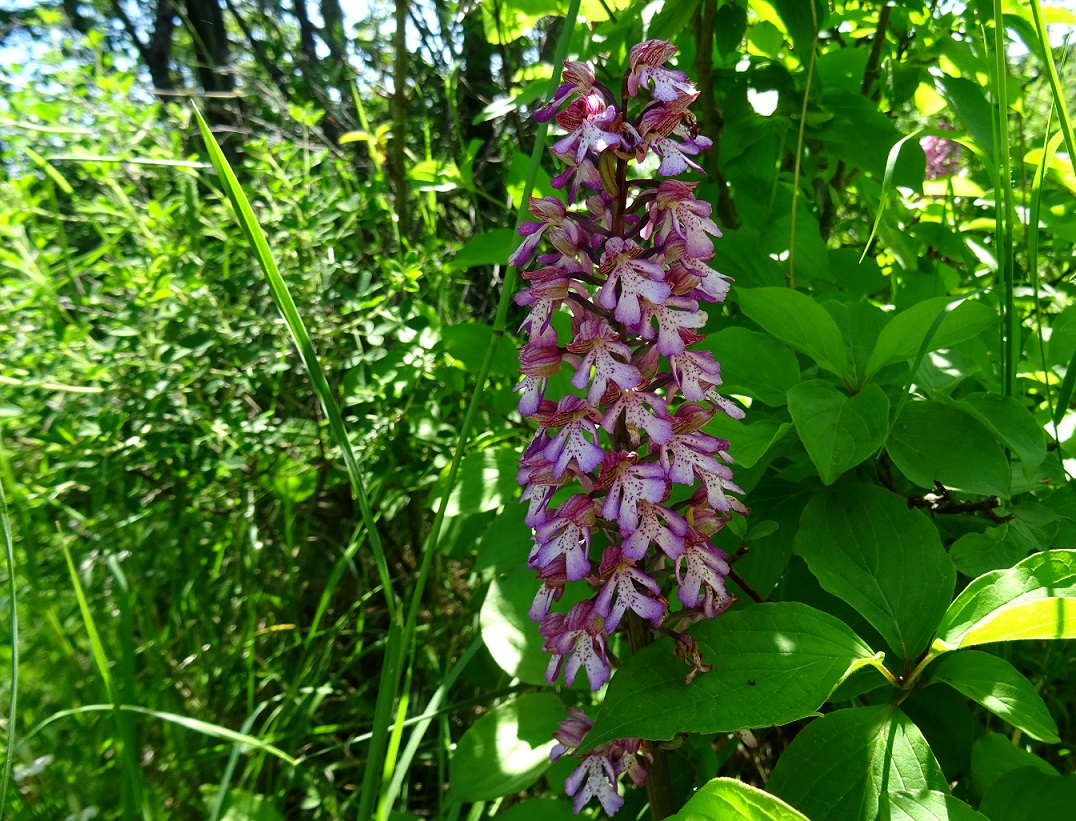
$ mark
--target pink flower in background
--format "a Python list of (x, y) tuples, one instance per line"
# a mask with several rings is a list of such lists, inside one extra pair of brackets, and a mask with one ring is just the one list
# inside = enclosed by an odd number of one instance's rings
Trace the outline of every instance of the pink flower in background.
[[(930, 135), (920, 139), (920, 144), (926, 156), (926, 166), (925, 179), (933, 180), (954, 174), (959, 168), (961, 157), (961, 144), (947, 138)], [(953, 130), (951, 125), (945, 121), (940, 121), (939, 128), (946, 130)]]

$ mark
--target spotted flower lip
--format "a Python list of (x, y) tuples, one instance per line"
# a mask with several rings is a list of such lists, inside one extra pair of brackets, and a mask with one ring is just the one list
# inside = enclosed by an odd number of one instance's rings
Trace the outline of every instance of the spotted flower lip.
[[(566, 167), (551, 180), (567, 197), (539, 196), (528, 203), (531, 219), (520, 224), (521, 243), (509, 257), (527, 282), (514, 301), (528, 312), (520, 326), (527, 340), (520, 350), (519, 412), (538, 426), (520, 461), (518, 477), (534, 543), (525, 561), (537, 577), (537, 590), (529, 611), (550, 656), (545, 680), (572, 685), (583, 672), (591, 690), (605, 686), (618, 666), (610, 644), (614, 632), (632, 628), (671, 630), (691, 679), (710, 669), (690, 637), (669, 628), (716, 616), (734, 601), (724, 586), (730, 563), (713, 539), (734, 514), (747, 514), (731, 470), (730, 442), (706, 431), (716, 413), (741, 419), (744, 410), (720, 393), (721, 368), (711, 352), (701, 346), (708, 318), (701, 305), (723, 302), (732, 280), (714, 266), (715, 242), (722, 238), (709, 204), (695, 198), (697, 183), (676, 178), (684, 172), (702, 170), (696, 159), (712, 142), (698, 133), (687, 111), (699, 94), (684, 73), (668, 65), (678, 50), (670, 43), (653, 39), (631, 48), (619, 102), (586, 62), (566, 62), (561, 86), (535, 116), (540, 121), (554, 120), (563, 131), (550, 150)], [(610, 815), (623, 805), (618, 782), (644, 783), (652, 754), (641, 739), (616, 739), (581, 755), (577, 753), (592, 722), (575, 707), (555, 735), (554, 759), (570, 754), (581, 760), (565, 783), (576, 812), (593, 799)], [(658, 156), (658, 180), (639, 179), (628, 166)]]

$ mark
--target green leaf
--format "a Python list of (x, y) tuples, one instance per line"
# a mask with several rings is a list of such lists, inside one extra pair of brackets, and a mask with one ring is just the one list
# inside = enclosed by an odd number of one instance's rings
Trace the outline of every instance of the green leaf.
[(994, 433), (996, 437), (1019, 456), (1026, 476), (1031, 476), (1046, 457), (1046, 437), (1042, 426), (1038, 424), (1030, 411), (1016, 399), (998, 394), (974, 393), (963, 397), (957, 406), (969, 412)]
[[(936, 318), (955, 300), (950, 297), (945, 296), (929, 299), (916, 304), (893, 317), (882, 330), (866, 367), (868, 376), (874, 374), (887, 364), (914, 359)], [(976, 336), (997, 321), (996, 311), (981, 303), (966, 298), (945, 316), (927, 345), (927, 351), (951, 347)]]
[(810, 821), (806, 817), (779, 799), (759, 789), (733, 778), (717, 778), (710, 781), (692, 795), (679, 813), (671, 817), (671, 821), (757, 821)]
[(889, 401), (882, 390), (875, 384), (869, 384), (858, 394), (849, 396), (825, 380), (810, 380), (796, 385), (788, 391), (788, 407), (798, 433), (824, 484), (830, 485), (843, 473), (872, 455), (884, 443), (888, 428)]
[(886, 448), (895, 465), (913, 483), (923, 488), (932, 488), (935, 481), (949, 488), (985, 496), (1008, 496), (1010, 470), (1001, 446), (990, 431), (974, 417), (951, 404), (935, 401), (915, 401), (908, 404), (894, 424)]
[(750, 423), (729, 418), (723, 414), (719, 414), (705, 426), (704, 431), (709, 434), (726, 439), (730, 442), (730, 453), (735, 459), (737, 466), (747, 468), (757, 464), (774, 445), (782, 439), (793, 428), (789, 422), (781, 422), (771, 417), (756, 414)]
[(989, 813), (990, 821), (1038, 821), (1071, 818), (1076, 804), (1076, 779), (1072, 776), (1062, 778), (1055, 775), (1047, 775), (1037, 769), (1023, 768), (1006, 774), (995, 782), (990, 782), (981, 804), (982, 813)]
[(549, 753), (555, 743), (552, 734), (567, 714), (559, 698), (549, 693), (523, 694), (495, 708), (478, 719), (461, 737), (451, 758), (449, 800), (473, 802), (492, 799), (522, 791), (532, 785), (550, 765)]
[(794, 348), (812, 357), (820, 367), (840, 377), (845, 377), (846, 362), (845, 347), (838, 327), (830, 315), (808, 295), (786, 288), (765, 287), (751, 289), (737, 288), (737, 298), (744, 313), (769, 333)]
[(873, 821), (879, 814), (880, 799), (886, 787), (893, 790), (928, 790), (947, 791), (946, 780), (925, 739), (907, 716), (888, 705), (844, 709), (827, 715), (813, 722), (798, 734), (778, 761), (767, 785), (768, 790), (787, 801), (814, 821)]
[[(533, 571), (526, 567), (526, 557), (530, 544), (526, 538), (527, 530), (521, 530), (523, 548), (518, 559), (518, 566), (492, 580), (481, 609), (479, 619), (482, 638), (493, 659), (510, 676), (528, 684), (547, 685), (545, 673), (551, 656), (543, 649), (544, 640), (538, 631), (538, 625), (529, 619), (528, 610), (539, 586)], [(562, 604), (569, 607), (584, 597), (584, 591), (569, 585), (566, 589)]]
[[(477, 373), (488, 350), (494, 343), (493, 330), (489, 325), (475, 322), (461, 322), (443, 327), (441, 334), (442, 343), (449, 354), (462, 362), (470, 373)], [(509, 340), (502, 336), (498, 338), (497, 346), (490, 372), (502, 376), (510, 376), (518, 373), (518, 362), (515, 348)]]
[(648, 39), (657, 39), (672, 40), (688, 27), (700, 0), (682, 0), (682, 2), (668, 3), (663, 4), (648, 26), (647, 35)]
[[(219, 821), (283, 821), (283, 816), (275, 807), (270, 797), (232, 788), (229, 791), (221, 809), (222, 814), (218, 816)], [(203, 792), (215, 799), (216, 787), (205, 787)], [(212, 799), (206, 808), (212, 808)]]
[(747, 29), (748, 16), (746, 8), (736, 3), (725, 3), (717, 10), (714, 20), (715, 41), (719, 54), (723, 57), (727, 57), (739, 48)]
[(1036, 740), (1052, 743), (1058, 742), (1057, 727), (1041, 697), (1027, 678), (1008, 662), (992, 654), (976, 650), (963, 650), (942, 657), (932, 668), (931, 678), (932, 682), (944, 682)]
[(963, 77), (954, 77), (943, 73), (936, 80), (941, 87), (940, 91), (947, 101), (950, 107), (971, 138), (973, 138), (984, 151), (992, 156), (994, 143), (991, 104), (986, 98), (979, 84)]
[(1076, 551), (1052, 550), (1034, 554), (1010, 569), (995, 571), (972, 581), (949, 607), (938, 630), (934, 648), (944, 651), (991, 642), (1030, 639), (1076, 638)]
[(479, 266), (506, 265), (509, 257), (519, 243), (519, 238), (513, 230), (508, 228), (499, 228), (476, 235), (465, 243), (448, 263), (449, 270), (460, 271)]
[(701, 674), (688, 686), (684, 681), (688, 669), (675, 661), (672, 640), (661, 639), (629, 658), (614, 677), (586, 743), (590, 748), (613, 738), (636, 737), (658, 740), (670, 739), (680, 732), (712, 734), (784, 724), (813, 714), (844, 676), (874, 659), (874, 653), (849, 628), (833, 617), (797, 602), (764, 603), (725, 613), (720, 618), (695, 625), (689, 632), (699, 644), (705, 662), (713, 663), (713, 672)]
[(577, 817), (573, 811), (571, 803), (551, 798), (532, 798), (521, 802), (498, 814), (497, 818), (501, 821), (577, 821)]
[(950, 547), (949, 555), (958, 571), (969, 578), (974, 578), (994, 570), (1009, 568), (1026, 557), (1029, 551), (1026, 542), (1013, 534), (1009, 523), (1005, 523), (990, 528), (983, 532), (974, 532), (963, 535)]
[(1060, 775), (1051, 765), (1041, 758), (1023, 749), (1006, 736), (998, 733), (988, 733), (977, 740), (973, 746), (971, 756), (971, 768), (974, 784), (978, 786), (980, 793), (985, 794), (998, 782), (1010, 774), (1018, 771), (1035, 772), (1049, 778), (1055, 778)]
[(877, 104), (862, 94), (850, 94), (838, 88), (825, 91), (822, 98), (822, 106), (833, 116), (817, 132), (817, 136), (832, 155), (852, 167), (865, 170), (876, 179), (885, 179), (898, 186), (921, 190), (926, 159), (921, 150), (899, 151), (893, 158), (891, 167), (889, 161), (890, 153), (901, 139), (901, 133), (894, 125), (891, 119), (879, 110)]
[(933, 790), (899, 791), (890, 793), (890, 821), (992, 821), (969, 805), (953, 796), (941, 791)]
[[(519, 455), (516, 447), (503, 447), (473, 452), (464, 457), (445, 512), (446, 517), (492, 510), (515, 501), (519, 487), (515, 479)], [(444, 476), (431, 493), (429, 503), (433, 509), (437, 509), (443, 490)]]
[(861, 387), (867, 377), (867, 364), (876, 344), (879, 334), (891, 317), (879, 308), (867, 302), (842, 302), (835, 300), (827, 300), (821, 304), (833, 318), (841, 332), (845, 342), (848, 367), (848, 384), (856, 388)]
[(847, 483), (810, 501), (802, 515), (796, 548), (824, 589), (846, 601), (870, 623), (905, 661), (913, 658), (924, 649), (951, 600), (956, 575), (933, 524), (921, 512), (909, 509), (904, 500), (875, 484)]
[[(772, 4), (789, 34), (797, 53), (806, 60), (811, 52), (816, 34), (816, 19), (820, 27), (827, 15), (826, 5), (818, 0), (771, 0)], [(814, 2), (815, 8), (813, 14), (809, 2)]]
[[(728, 327), (707, 336), (699, 348), (711, 351), (721, 366), (722, 390), (727, 393), (751, 396), (772, 407), (784, 406), (787, 390), (800, 381), (800, 368), (795, 356), (787, 347), (771, 335), (739, 327)], [(758, 363), (766, 363), (761, 369)]]

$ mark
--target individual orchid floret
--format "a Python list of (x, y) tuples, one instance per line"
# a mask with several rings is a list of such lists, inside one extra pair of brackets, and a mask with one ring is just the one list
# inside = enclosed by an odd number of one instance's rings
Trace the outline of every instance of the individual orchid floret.
[(559, 507), (554, 515), (535, 529), (535, 545), (528, 563), (533, 567), (546, 567), (559, 557), (563, 556), (565, 563), (565, 574), (568, 581), (582, 580), (590, 572), (591, 566), (587, 554), (590, 546), (591, 530), (596, 520), (593, 500), (581, 493), (571, 497)]
[(556, 375), (560, 371), (563, 358), (560, 348), (555, 345), (544, 345), (540, 343), (529, 343), (521, 349), (519, 354), (521, 366), (520, 370), (524, 375), (524, 379), (515, 389), (521, 393), (518, 408), (520, 413), (526, 416), (535, 415), (542, 400), (548, 378)]
[[(690, 168), (702, 172), (702, 168), (688, 157), (697, 155), (712, 146), (712, 140), (706, 137), (692, 134), (683, 122), (684, 114), (673, 106), (663, 106), (650, 107), (644, 112), (639, 129), (641, 140), (635, 147), (636, 154), (641, 158), (651, 149), (663, 159), (658, 168), (658, 174), (665, 176), (677, 176)], [(679, 140), (671, 139), (675, 135)]]
[(565, 587), (568, 581), (566, 558), (563, 554), (555, 558), (544, 567), (539, 568), (537, 575), (539, 580), (543, 582), (536, 595), (528, 612), (528, 617), (532, 622), (541, 623), (549, 613), (553, 603), (558, 602), (562, 599)]
[(649, 88), (655, 100), (672, 101), (683, 95), (696, 95), (695, 89), (683, 72), (666, 68), (663, 65), (677, 52), (678, 48), (667, 42), (658, 40), (649, 40), (634, 46), (629, 53), (629, 73), (627, 79), (627, 91), (632, 96), (637, 96), (640, 86)]
[(599, 488), (608, 488), (608, 494), (602, 508), (602, 518), (617, 522), (621, 530), (631, 531), (638, 527), (639, 521), (638, 505), (641, 499), (655, 504), (664, 501), (669, 489), (668, 479), (660, 465), (638, 461), (636, 454), (631, 452), (606, 453), (601, 476), (598, 483)]
[(617, 320), (625, 324), (636, 325), (642, 320), (642, 310), (639, 300), (644, 298), (653, 303), (661, 304), (670, 295), (670, 287), (664, 282), (665, 272), (663, 266), (641, 257), (642, 249), (633, 241), (614, 237), (607, 241), (598, 270), (607, 277), (599, 293), (599, 301), (602, 306), (613, 311)]
[(594, 612), (594, 602), (590, 600), (576, 603), (567, 614), (549, 613), (538, 628), (540, 633), (546, 640), (543, 648), (552, 655), (546, 674), (547, 683), (554, 684), (563, 669), (565, 683), (571, 687), (580, 668), (585, 670), (591, 689), (597, 690), (608, 681), (611, 671), (608, 646), (608, 636), (604, 629), (604, 618)]
[(725, 587), (724, 580), (730, 570), (725, 553), (712, 545), (703, 534), (693, 528), (689, 528), (684, 551), (676, 562), (677, 597), (686, 608), (702, 608), (707, 616), (712, 619), (723, 602), (731, 603)]
[(629, 609), (656, 627), (665, 615), (667, 603), (661, 596), (660, 587), (655, 580), (635, 566), (635, 562), (624, 555), (619, 547), (612, 545), (605, 549), (598, 574), (605, 581), (595, 601), (594, 611), (605, 618), (605, 627), (608, 632), (613, 632)]
[(621, 391), (605, 413), (601, 425), (608, 433), (613, 434), (618, 423), (622, 420), (633, 445), (638, 446), (640, 442), (640, 433), (645, 432), (652, 443), (663, 444), (672, 436), (672, 423), (668, 417), (667, 402), (663, 398), (640, 387), (639, 389)]
[(721, 231), (710, 217), (713, 208), (710, 204), (695, 199), (692, 192), (698, 183), (686, 183), (675, 180), (667, 180), (660, 184), (651, 212), (651, 222), (656, 230), (656, 237), (659, 242), (664, 242), (672, 235), (684, 240), (687, 254), (695, 258), (710, 259), (713, 254), (713, 243), (709, 236), (722, 237)]
[(562, 82), (547, 105), (539, 109), (534, 115), (534, 119), (538, 122), (546, 122), (551, 119), (569, 97), (573, 95), (585, 96), (590, 94), (595, 82), (595, 75), (592, 65), (586, 62), (565, 60), (563, 63)]
[(607, 744), (587, 754), (580, 765), (569, 775), (565, 782), (566, 793), (570, 796), (574, 796), (573, 810), (577, 815), (592, 798), (597, 798), (604, 811), (609, 815), (613, 815), (620, 809), (624, 802), (617, 789), (617, 775), (611, 756), (611, 751)]
[(581, 163), (588, 152), (599, 153), (613, 147), (620, 147), (622, 142), (619, 132), (619, 116), (614, 106), (607, 105), (600, 95), (592, 94), (573, 101), (566, 110), (557, 115), (557, 121), (560, 126), (571, 133), (554, 144), (553, 149), (554, 155), (560, 157), (570, 157), (576, 164)]
[(667, 557), (676, 560), (684, 551), (684, 539), (689, 527), (687, 520), (671, 509), (642, 500), (637, 505), (639, 520), (636, 528), (623, 528), (620, 533), (623, 540), (620, 547), (624, 556), (635, 561), (640, 561), (645, 557), (651, 544), (656, 544)]
[(622, 389), (633, 389), (641, 383), (641, 376), (636, 368), (630, 364), (631, 351), (604, 319), (589, 319), (582, 322), (574, 340), (566, 347), (570, 352), (581, 355), (580, 364), (571, 382), (577, 389), (589, 386), (587, 401), (596, 405), (611, 383)]
[(573, 751), (582, 745), (584, 738), (593, 726), (593, 722), (582, 709), (570, 706), (568, 709), (569, 717), (560, 721), (557, 729), (553, 734), (553, 738), (557, 741), (550, 753), (550, 762), (556, 762), (562, 755)]
[(560, 431), (551, 437), (543, 453), (553, 463), (552, 476), (559, 479), (573, 459), (581, 472), (590, 473), (602, 463), (604, 452), (599, 442), (596, 423), (602, 419), (601, 413), (577, 396), (569, 395), (559, 400), (557, 413), (550, 418), (547, 424), (552, 427), (560, 427)]
[[(700, 312), (696, 301), (682, 297), (670, 296), (663, 303), (657, 304), (644, 300), (642, 308), (642, 317), (640, 336), (644, 339), (657, 339), (657, 351), (667, 357), (681, 354), (687, 345), (681, 333), (682, 329), (699, 329), (705, 325), (706, 316)], [(656, 323), (656, 331), (651, 322)]]
[(664, 247), (664, 260), (669, 267), (666, 280), (670, 285), (673, 295), (689, 297), (710, 302), (723, 302), (728, 292), (733, 279), (713, 269), (700, 258), (690, 256), (687, 252), (685, 244), (681, 241), (670, 241)]
[(589, 238), (589, 234), (569, 217), (562, 201), (554, 197), (532, 198), (530, 202), (529, 211), (538, 221), (525, 221), (520, 225), (519, 232), (521, 236), (525, 237), (524, 241), (509, 258), (509, 265), (516, 267), (526, 264), (531, 258), (540, 240), (547, 235), (552, 245), (562, 254), (568, 257), (577, 257)]

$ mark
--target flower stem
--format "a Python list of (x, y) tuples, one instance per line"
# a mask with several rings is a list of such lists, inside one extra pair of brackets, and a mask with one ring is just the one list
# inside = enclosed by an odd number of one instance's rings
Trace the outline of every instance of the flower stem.
[[(648, 745), (652, 758), (648, 771), (646, 786), (652, 821), (660, 821), (675, 814), (677, 809), (673, 794), (666, 756), (666, 751), (653, 744)], [(627, 613), (629, 642), (632, 654), (637, 653), (653, 640), (653, 633), (645, 622), (634, 612)]]

